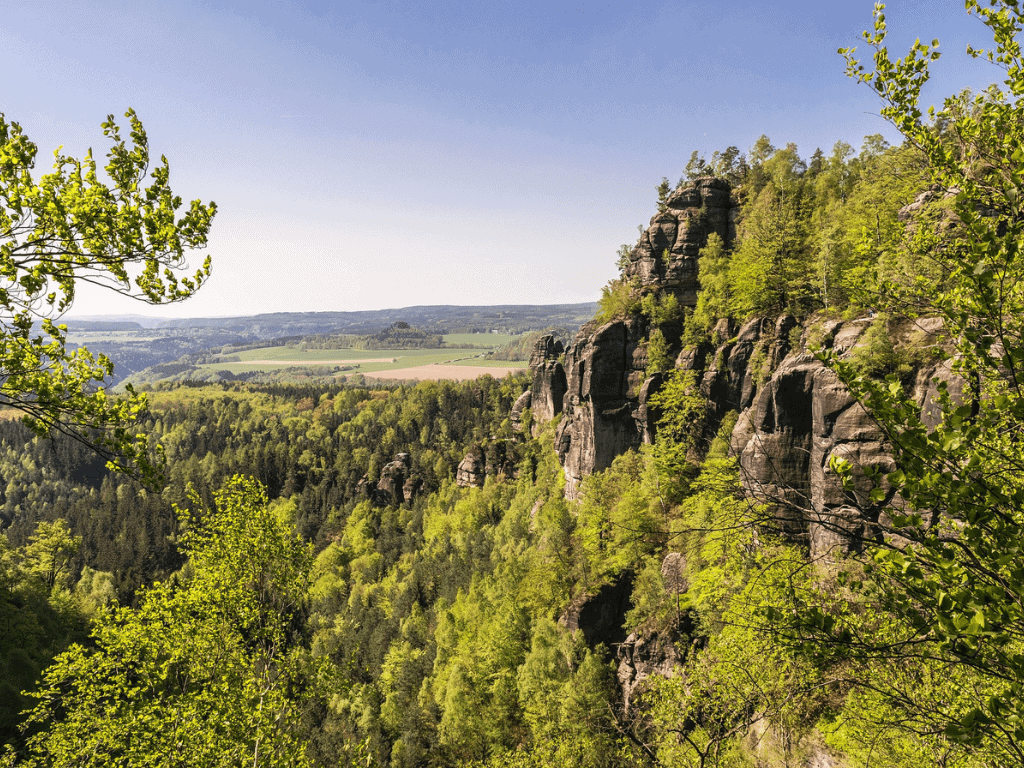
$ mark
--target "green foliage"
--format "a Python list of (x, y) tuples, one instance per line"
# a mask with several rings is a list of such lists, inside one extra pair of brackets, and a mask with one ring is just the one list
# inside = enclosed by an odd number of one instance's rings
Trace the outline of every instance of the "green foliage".
[(860, 375), (867, 377), (882, 378), (893, 376), (901, 379), (907, 377), (913, 370), (909, 353), (904, 349), (898, 349), (894, 341), (888, 316), (883, 313), (876, 316), (858, 341), (850, 356), (850, 362)]
[(762, 171), (769, 181), (745, 208), (741, 237), (729, 264), (729, 280), (732, 286), (732, 315), (743, 318), (758, 314), (789, 312), (804, 314), (814, 303), (808, 292), (810, 267), (807, 249), (807, 239), (798, 210), (800, 202), (797, 173), (793, 167), (794, 160), (787, 154), (775, 153), (780, 162), (762, 165)]
[(92, 630), (93, 648), (76, 645), (60, 656), (45, 674), (43, 688), (32, 695), (38, 702), (27, 723), (41, 729), (29, 738), (23, 754), (8, 753), (8, 765), (109, 765), (113, 760), (133, 765), (306, 765), (303, 746), (297, 739), (293, 687), (299, 680), (298, 644), (291, 625), (303, 603), (310, 560), (308, 549), (268, 511), (265, 490), (252, 479), (235, 477), (215, 495), (216, 510), (195, 509), (180, 514), (187, 527), (182, 542), (191, 559), (182, 585), (156, 584), (142, 592), (137, 608), (115, 607), (102, 611)]
[(694, 372), (677, 369), (667, 375), (661, 387), (648, 398), (648, 407), (657, 424), (653, 445), (645, 448), (655, 492), (662, 504), (676, 504), (689, 493), (688, 483), (693, 476), (704, 445), (704, 435), (708, 419), (707, 401), (697, 390)]
[(678, 321), (681, 310), (676, 296), (671, 292), (657, 293), (652, 292), (644, 295), (641, 300), (640, 305), (641, 314), (648, 319), (653, 326), (663, 326)]
[(696, 307), (686, 326), (684, 339), (689, 343), (695, 344), (707, 338), (719, 318), (730, 317), (732, 307), (732, 285), (729, 278), (729, 266), (730, 258), (721, 239), (717, 233), (711, 233), (705, 246), (700, 251), (698, 263), (698, 274), (700, 286)]
[(672, 353), (674, 348), (669, 338), (677, 336), (675, 329), (683, 315), (676, 296), (670, 292), (659, 293), (651, 292), (643, 295), (639, 308), (641, 315), (647, 319), (651, 327), (647, 343), (648, 364), (647, 371), (648, 376), (671, 369), (674, 363)]
[(81, 544), (81, 537), (72, 536), (65, 521), (57, 520), (52, 523), (40, 522), (22, 555), (22, 566), (29, 577), (38, 580), (45, 591), (49, 592), (61, 585), (61, 580), (67, 576), (71, 560), (77, 552)]
[(1024, 229), (1019, 209), (1024, 180), (1021, 146), (1024, 139), (1024, 65), (1016, 39), (1023, 22), (1017, 3), (994, 1), (989, 7), (967, 0), (966, 9), (980, 17), (994, 37), (994, 49), (982, 54), (1006, 69), (1005, 90), (994, 88), (974, 98), (949, 97), (941, 109), (929, 108), (927, 124), (918, 101), (938, 45), (916, 42), (907, 56), (893, 61), (886, 47), (885, 6), (876, 6), (874, 29), (863, 36), (874, 49), (874, 68), (869, 72), (845, 49), (850, 75), (870, 85), (884, 100), (882, 112), (927, 159), (930, 178), (938, 189), (957, 190), (952, 206), (957, 221), (917, 221), (916, 245), (925, 245), (948, 277), (940, 283), (919, 279), (911, 286), (894, 281), (881, 285), (886, 301), (901, 307), (911, 303), (942, 320), (954, 345), (953, 368), (967, 383), (963, 399), (954, 398), (941, 386), (942, 422), (932, 428), (923, 423), (920, 408), (894, 377), (885, 383), (864, 376), (856, 361), (825, 358), (879, 424), (893, 447), (896, 470), (885, 475), (873, 467), (856, 468), (835, 455), (829, 461), (863, 515), (874, 515), (886, 545), (868, 547), (863, 577), (848, 582), (852, 599), (834, 601), (820, 588), (811, 591), (792, 617), (792, 630), (802, 645), (843, 659), (853, 646), (864, 670), (865, 690), (851, 697), (848, 712), (863, 715), (849, 736), (862, 742), (880, 732), (864, 710), (887, 711), (919, 750), (936, 749), (937, 738), (986, 764), (1024, 764), (1023, 621), (1024, 579), (1019, 571), (1024, 487), (1021, 482), (1019, 426), (1024, 420), (1020, 370), (1024, 355), (1024, 297), (1020, 255)]
[(36, 180), (32, 176), (37, 150), (18, 124), (0, 117), (0, 313), (5, 331), (0, 336), (0, 401), (25, 413), (25, 422), (39, 435), (60, 431), (92, 443), (115, 466), (157, 479), (146, 436), (129, 431), (146, 406), (146, 398), (131, 391), (125, 399), (114, 399), (95, 385), (111, 375), (114, 366), (104, 355), (93, 356), (83, 346), (71, 351), (66, 346), (66, 328), (52, 320), (72, 307), (78, 281), (88, 281), (154, 304), (181, 301), (192, 295), (210, 274), (210, 259), (191, 277), (183, 273), (185, 251), (204, 247), (216, 206), (195, 200), (181, 217), (176, 214), (183, 201), (171, 192), (166, 158), (149, 174), (150, 156), (146, 132), (134, 112), (129, 109), (130, 143), (124, 140), (112, 114), (101, 127), (112, 143), (104, 170), (110, 183), (105, 183), (90, 150), (81, 161), (55, 151), (53, 170)]
[(657, 204), (659, 211), (664, 211), (667, 207), (667, 199), (671, 190), (671, 186), (667, 177), (663, 177), (656, 189), (658, 196)]
[[(44, 668), (73, 641), (84, 639), (86, 630), (86, 616), (91, 614), (102, 596), (84, 595), (77, 588), (73, 596), (67, 588), (70, 561), (78, 554), (81, 538), (71, 536), (65, 521), (58, 519), (52, 523), (40, 522), (26, 544), (21, 547), (12, 547), (6, 533), (0, 533), (0, 738), (6, 743), (15, 743), (17, 715), (29, 702), (21, 692), (31, 689)], [(110, 573), (92, 572), (101, 583), (110, 579)]]
[(710, 166), (715, 176), (735, 185), (742, 183), (749, 168), (744, 154), (736, 146), (731, 146), (720, 152), (718, 151), (713, 152)]
[(618, 319), (623, 319), (637, 313), (639, 309), (641, 298), (635, 284), (629, 280), (619, 279), (610, 282), (602, 288), (602, 294), (599, 300), (599, 308), (595, 318), (598, 322), (602, 324)]
[(399, 321), (366, 338), (364, 349), (389, 349), (440, 348), (443, 344), (441, 334), (433, 333), (412, 327), (404, 321)]
[(709, 174), (712, 170), (706, 161), (704, 157), (698, 150), (694, 150), (691, 154), (690, 158), (684, 170), (684, 180), (689, 181), (696, 179)]
[(497, 349), (490, 355), (491, 359), (497, 360), (520, 361), (529, 361), (536, 342), (545, 335), (552, 335), (565, 346), (573, 336), (566, 328), (550, 328), (543, 331), (525, 334), (512, 340), (505, 345)]

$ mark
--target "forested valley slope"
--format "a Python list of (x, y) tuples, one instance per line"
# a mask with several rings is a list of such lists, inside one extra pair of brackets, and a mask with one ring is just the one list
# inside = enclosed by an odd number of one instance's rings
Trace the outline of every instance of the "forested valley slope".
[(658, 210), (636, 244), (619, 250), (619, 277), (605, 288), (597, 314), (566, 348), (550, 336), (536, 341), (528, 375), (399, 386), (188, 385), (155, 390), (139, 428), (162, 446), (144, 485), (65, 436), (46, 440), (16, 420), (0, 422), (0, 724), (7, 765), (637, 766), (995, 766), (1024, 764), (1024, 483), (1020, 447), (1024, 408), (1024, 277), (1020, 264), (1024, 192), (1024, 70), (1009, 19), (969, 3), (992, 29), (1009, 91), (954, 95), (935, 119), (924, 122), (915, 101), (932, 50), (919, 42), (905, 60), (889, 60), (877, 11), (875, 70), (850, 69), (887, 99), (883, 112), (907, 137), (899, 147), (873, 136), (803, 158), (792, 143), (778, 148), (764, 135), (745, 155), (731, 146), (707, 160), (695, 153), (680, 184), (658, 187)]

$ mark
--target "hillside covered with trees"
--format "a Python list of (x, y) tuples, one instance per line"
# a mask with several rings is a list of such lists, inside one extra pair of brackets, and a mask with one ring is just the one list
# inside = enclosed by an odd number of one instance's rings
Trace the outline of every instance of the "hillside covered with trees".
[[(1003, 88), (954, 96), (926, 120), (916, 102), (935, 48), (918, 42), (905, 59), (890, 59), (881, 7), (866, 41), (874, 50), (873, 67), (846, 53), (850, 75), (877, 91), (906, 142), (891, 147), (877, 135), (809, 155), (762, 136), (746, 154), (731, 146), (707, 159), (695, 152), (679, 185), (658, 186), (658, 211), (638, 243), (619, 250), (620, 273), (567, 350), (550, 337), (535, 340), (531, 375), (400, 386), (310, 386), (183, 383), (116, 399), (85, 385), (110, 370), (107, 360), (65, 348), (65, 330), (47, 322), (48, 341), (30, 337), (42, 284), (25, 279), (2, 390), (9, 409), (0, 429), (0, 765), (558, 766), (1024, 766), (1024, 491), (1022, 467), (1024, 300), (1020, 245), (1024, 239), (1024, 65), (1016, 39), (1024, 19), (1015, 2), (968, 3), (993, 33), (992, 59), (1007, 72)], [(811, 419), (827, 427), (805, 453), (820, 449), (844, 418), (850, 438), (829, 442), (806, 488), (768, 482), (807, 458), (769, 451)], [(153, 300), (184, 298), (201, 281), (141, 272)], [(178, 225), (202, 242), (214, 210), (198, 203)], [(144, 165), (112, 128), (114, 167)], [(18, 244), (17, 213), (8, 196), (0, 223)], [(34, 253), (59, 282), (66, 272), (52, 252)], [(0, 120), (0, 139), (26, 151), (17, 129)], [(424, 334), (393, 324), (385, 341)], [(132, 227), (112, 215), (103, 232)], [(171, 266), (183, 246), (163, 242)], [(16, 274), (15, 245), (0, 256)]]

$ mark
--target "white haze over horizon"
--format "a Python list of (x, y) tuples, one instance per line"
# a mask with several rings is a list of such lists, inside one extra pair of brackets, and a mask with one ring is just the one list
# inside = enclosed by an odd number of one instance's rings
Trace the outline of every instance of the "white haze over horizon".
[[(848, 79), (836, 48), (859, 45), (859, 32), (871, 24), (872, 0), (761, 0), (600, 3), (554, 0), (489, 4), (466, 0), (313, 2), (294, 0), (49, 0), (8, 3), (0, 17), (0, 64), (5, 74), (1, 110), (39, 144), (39, 171), (46, 171), (54, 147), (79, 157), (91, 145), (100, 157), (106, 149), (99, 123), (134, 106), (148, 130), (152, 152), (170, 159), (172, 189), (184, 198), (218, 202), (209, 250), (215, 269), (209, 284), (187, 303), (155, 308), (88, 288), (81, 289), (70, 316), (138, 314), (153, 317), (239, 316), (282, 311), (349, 311), (428, 304), (476, 305), (577, 303), (597, 300), (602, 285), (615, 275), (615, 253), (655, 213), (655, 187), (663, 175), (678, 180), (692, 150), (710, 153), (734, 145), (745, 151), (765, 132), (777, 146), (795, 141), (803, 158), (842, 139), (857, 147), (866, 134), (898, 135), (878, 116), (880, 104), (870, 91)], [(945, 54), (925, 95), (926, 103), (1000, 79), (1000, 70), (965, 57), (964, 46), (991, 42), (959, 0), (892, 0), (887, 10), (891, 50), (903, 54), (915, 38), (940, 38)]]

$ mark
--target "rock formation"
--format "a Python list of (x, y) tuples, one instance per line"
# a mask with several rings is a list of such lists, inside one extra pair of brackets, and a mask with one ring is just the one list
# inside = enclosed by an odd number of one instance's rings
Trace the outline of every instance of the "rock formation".
[(602, 643), (609, 648), (619, 645), (627, 638), (623, 627), (627, 611), (630, 609), (634, 580), (634, 573), (625, 570), (613, 583), (603, 585), (594, 595), (582, 595), (568, 606), (559, 618), (559, 623), (571, 631), (581, 630), (586, 641), (592, 647)]
[(412, 475), (412, 463), (409, 453), (400, 453), (395, 455), (394, 459), (381, 469), (380, 478), (376, 486), (372, 485), (367, 475), (363, 475), (357, 486), (357, 490), (378, 506), (398, 506), (404, 504), (411, 504), (421, 485), (421, 480)]
[(483, 488), (486, 479), (484, 450), (479, 446), (475, 446), (466, 455), (457, 468), (456, 481), (459, 486)]
[[(809, 352), (805, 342), (793, 343), (801, 330), (794, 317), (784, 315), (773, 320), (758, 317), (745, 323), (733, 339), (680, 354), (676, 366), (693, 371), (709, 404), (708, 441), (728, 411), (740, 413), (731, 437), (732, 449), (739, 460), (742, 482), (755, 498), (768, 504), (773, 521), (792, 538), (807, 543), (814, 558), (859, 547), (865, 537), (878, 536), (880, 509), (892, 500), (888, 492), (881, 502), (872, 502), (865, 468), (895, 469), (883, 433), (831, 370)], [(652, 437), (645, 399), (657, 388), (658, 378), (643, 379), (644, 365), (638, 321), (625, 320), (594, 327), (585, 326), (567, 352), (568, 380), (564, 417), (556, 436), (556, 447), (566, 475), (566, 495), (573, 499), (584, 476), (609, 466), (616, 456)], [(948, 363), (920, 369), (915, 390), (927, 423), (938, 419), (936, 378), (946, 381), (953, 397), (962, 397), (964, 383), (954, 378)], [(826, 321), (816, 331), (818, 344), (844, 357), (851, 354), (872, 318), (865, 318), (848, 322)], [(854, 489), (846, 490), (829, 468), (832, 456), (847, 460), (854, 469)], [(918, 332), (935, 335), (938, 331), (925, 322)]]
[(468, 452), (457, 468), (456, 483), (463, 487), (483, 487), (487, 478), (503, 476), (512, 478), (516, 477), (516, 463), (518, 459), (513, 441), (493, 440), (483, 445), (476, 445)]
[(695, 306), (698, 287), (697, 262), (699, 252), (712, 232), (716, 232), (726, 244), (732, 242), (734, 233), (734, 206), (729, 185), (720, 179), (704, 177), (682, 186), (669, 195), (664, 209), (654, 216), (631, 255), (623, 274), (625, 278), (637, 278), (643, 287), (653, 286), (673, 291), (685, 306)]
[[(646, 399), (657, 390), (661, 379), (646, 380), (647, 354), (644, 342), (649, 329), (641, 316), (602, 324), (584, 324), (565, 354), (566, 387), (556, 445), (567, 478), (566, 495), (573, 499), (584, 476), (608, 467), (616, 456), (653, 438), (653, 429), (647, 417)], [(641, 288), (673, 293), (682, 306), (695, 306), (697, 290), (697, 255), (713, 231), (727, 243), (732, 242), (734, 205), (728, 183), (708, 176), (682, 186), (667, 198), (665, 209), (654, 216), (624, 268), (623, 278), (637, 282)], [(534, 413), (537, 409), (539, 368), (535, 368)]]
[(387, 498), (387, 503), (397, 505), (405, 503), (404, 487), (411, 470), (411, 459), (408, 453), (400, 453), (395, 456), (393, 461), (384, 466), (381, 471), (381, 477), (376, 489)]
[(562, 344), (551, 335), (545, 335), (536, 342), (530, 358), (530, 365), (533, 375), (533, 383), (531, 391), (531, 410), (535, 419), (541, 422), (548, 421), (562, 412), (564, 396), (566, 391), (566, 375), (559, 359), (564, 350)]
[(628, 714), (633, 700), (643, 692), (647, 680), (653, 676), (665, 678), (672, 678), (675, 672), (675, 667), (683, 662), (685, 658), (667, 634), (659, 633), (648, 635), (633, 632), (618, 647), (616, 654), (618, 682), (621, 690), (623, 711)]
[(524, 429), (522, 421), (523, 413), (526, 409), (530, 409), (532, 404), (532, 390), (525, 390), (516, 400), (513, 405), (510, 414), (510, 422), (513, 430), (517, 433), (522, 433)]
[(647, 362), (642, 342), (644, 329), (640, 320), (614, 321), (597, 327), (593, 324), (584, 325), (566, 353), (567, 389), (563, 403), (564, 416), (556, 435), (556, 447), (567, 478), (566, 495), (574, 499), (580, 481), (584, 476), (608, 467), (616, 456), (641, 443), (642, 428), (634, 414), (640, 404), (639, 398)]

